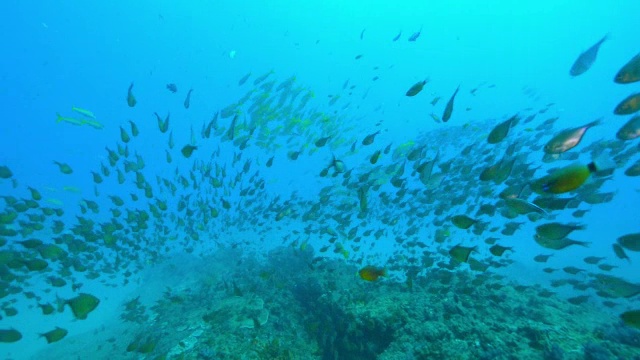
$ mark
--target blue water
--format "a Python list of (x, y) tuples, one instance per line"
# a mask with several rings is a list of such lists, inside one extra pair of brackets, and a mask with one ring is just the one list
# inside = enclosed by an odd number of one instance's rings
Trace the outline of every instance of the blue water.
[[(616, 131), (631, 117), (612, 114), (619, 101), (640, 90), (640, 83), (622, 85), (612, 82), (616, 71), (637, 53), (637, 1), (593, 2), (439, 1), (229, 1), (47, 2), (6, 0), (0, 18), (0, 96), (3, 112), (0, 127), (0, 166), (10, 167), (13, 179), (0, 179), (0, 195), (29, 200), (29, 186), (42, 192), (41, 207), (62, 207), (66, 235), (78, 222), (78, 215), (101, 224), (112, 220), (112, 194), (125, 200), (123, 212), (148, 209), (159, 200), (167, 201), (170, 213), (141, 233), (120, 232), (117, 236), (142, 243), (140, 249), (116, 251), (97, 242), (107, 264), (119, 259), (132, 266), (116, 268), (110, 281), (101, 262), (82, 255), (79, 260), (103, 275), (94, 281), (72, 272), (65, 287), (53, 288), (42, 279), (63, 272), (57, 265), (44, 275), (13, 269), (21, 277), (10, 283), (20, 290), (2, 299), (2, 308), (10, 303), (19, 310), (18, 316), (1, 316), (0, 329), (18, 329), (24, 338), (15, 343), (0, 345), (3, 358), (27, 359), (48, 345), (37, 335), (62, 325), (70, 334), (53, 347), (101, 327), (120, 314), (122, 304), (141, 282), (135, 275), (123, 286), (125, 270), (142, 274), (158, 262), (188, 253), (208, 254), (232, 244), (250, 252), (264, 253), (279, 246), (319, 249), (329, 245), (328, 253), (316, 253), (359, 268), (368, 264), (392, 268), (386, 282), (406, 281), (400, 255), (415, 256), (416, 247), (401, 246), (398, 236), (417, 220), (419, 240), (429, 244), (432, 254), (444, 253), (455, 244), (479, 245), (479, 260), (488, 255), (485, 237), (496, 236), (514, 249), (509, 267), (494, 270), (524, 284), (547, 284), (558, 276), (543, 273), (544, 266), (589, 268), (590, 274), (577, 276), (585, 283), (600, 270), (581, 261), (585, 256), (601, 256), (616, 269), (606, 273), (639, 284), (637, 253), (627, 251), (631, 261), (618, 259), (610, 248), (619, 236), (639, 231), (637, 214), (640, 185), (622, 172), (638, 159), (638, 139), (626, 144), (632, 155), (597, 192), (615, 192), (613, 202), (579, 206), (590, 211), (581, 220), (571, 217), (572, 209), (553, 211), (554, 221), (586, 224), (586, 229), (570, 236), (592, 245), (556, 251), (541, 248), (533, 239), (535, 225), (524, 216), (513, 220), (484, 216), (481, 220), (499, 228), (509, 221), (524, 222), (512, 238), (489, 231), (480, 236), (453, 227), (447, 216), (468, 212), (472, 217), (480, 203), (489, 202), (476, 194), (485, 186), (493, 187), (495, 199), (504, 186), (477, 182), (478, 168), (462, 182), (458, 169), (483, 163), (487, 159), (485, 137), (496, 123), (518, 113), (524, 116), (549, 108), (530, 124), (519, 124), (486, 164), (500, 160), (508, 142), (533, 142), (540, 146), (537, 153), (528, 147), (517, 150), (531, 169), (542, 166), (531, 180), (512, 172), (510, 180), (524, 184), (546, 174), (546, 170), (571, 162), (542, 163), (542, 147), (556, 132), (601, 118), (602, 124), (589, 130), (577, 148), (579, 162), (587, 164), (593, 156), (583, 148), (615, 140)], [(294, 90), (314, 95), (302, 111), (271, 109), (269, 129), (317, 114), (307, 127), (279, 133), (270, 146), (260, 146), (253, 136), (242, 152), (221, 133), (204, 140), (200, 134), (215, 114), (252, 91), (263, 93), (253, 80), (268, 72), (277, 85), (295, 75)], [(457, 164), (435, 191), (436, 204), (424, 203), (411, 191), (400, 200), (409, 207), (387, 206), (380, 200), (380, 193), (395, 194), (385, 167), (404, 163), (391, 157), (395, 149), (410, 141), (427, 141), (424, 158)], [(128, 173), (125, 185), (119, 185), (105, 149), (117, 150), (121, 127), (131, 135), (130, 121), (134, 121), (141, 133), (128, 144), (130, 161), (145, 159), (143, 174), (155, 193), (149, 200), (135, 187), (135, 173)], [(75, 296), (71, 283), (83, 283), (82, 291), (101, 297), (100, 307), (85, 320), (74, 320), (70, 310), (45, 317), (24, 292), (34, 292), (50, 303)], [(330, 164), (334, 155), (343, 160), (354, 178), (370, 172), (384, 187), (368, 190), (369, 211), (359, 212), (356, 180), (342, 187), (343, 177), (321, 178), (318, 174)], [(573, 79), (568, 72), (576, 57), (608, 33), (594, 64), (586, 73)], [(175, 209), (186, 195), (192, 208), (205, 204), (220, 210), (220, 217), (206, 224), (200, 212), (187, 218)], [(104, 129), (56, 122), (56, 113), (80, 119), (73, 106), (92, 111)], [(609, 316), (637, 308), (637, 298), (622, 299), (615, 309), (604, 308), (592, 291), (591, 304)], [(226, 169), (222, 191), (207, 186), (206, 164)], [(367, 229), (386, 231), (381, 241), (365, 236), (359, 246), (347, 239), (347, 231), (359, 225), (359, 236)], [(2, 250), (33, 258), (37, 252), (22, 248), (20, 235), (8, 238)], [(159, 132), (154, 111), (164, 118), (169, 112), (175, 148), (168, 150), (168, 135)], [(327, 186), (332, 197), (319, 210), (322, 216), (302, 219)], [(441, 117), (447, 100), (460, 85), (450, 122), (435, 122), (431, 114)], [(265, 185), (254, 197), (239, 194), (256, 172)], [(322, 229), (337, 228), (349, 254), (342, 255)], [(408, 163), (405, 170), (407, 189), (425, 190)], [(46, 229), (28, 236), (52, 243), (51, 218), (44, 222)], [(403, 95), (411, 85), (429, 78), (424, 90), (415, 98)], [(442, 246), (432, 242), (436, 229), (447, 229), (452, 237)], [(169, 179), (180, 189), (176, 197), (157, 183), (157, 177)], [(182, 187), (175, 176), (195, 174), (199, 186)], [(112, 171), (102, 184), (94, 184), (91, 172), (101, 173), (101, 163)], [(369, 161), (371, 154), (391, 144), (391, 151), (374, 166)], [(81, 214), (83, 199), (98, 202), (100, 212)], [(550, 117), (558, 117), (551, 132), (531, 130)], [(313, 143), (329, 129), (333, 137), (325, 148), (317, 148)], [(549, 264), (534, 263), (532, 257), (542, 253), (555, 253)], [(463, 205), (449, 206), (450, 195), (470, 194)], [(52, 161), (70, 164), (74, 174), (62, 175)], [(179, 151), (186, 144), (199, 146), (188, 160)], [(127, 89), (132, 82), (137, 105), (127, 106)], [(253, 99), (240, 106), (239, 123), (245, 120)], [(372, 146), (362, 146), (363, 137), (381, 130)], [(251, 169), (236, 183), (235, 176), (250, 159)], [(572, 289), (559, 289), (559, 298), (583, 294)], [(479, 151), (463, 157), (460, 150), (474, 143)], [(329, 215), (347, 217), (349, 224), (341, 227)], [(188, 89), (193, 89), (189, 110), (182, 106)], [(303, 150), (297, 161), (288, 159), (287, 152)], [(437, 204), (447, 207), (443, 215), (433, 214)], [(231, 210), (222, 209), (221, 198), (233, 203)], [(217, 120), (221, 128), (228, 129), (230, 118)], [(241, 87), (237, 81), (250, 72), (249, 80)], [(169, 83), (177, 84), (177, 94), (166, 90)], [(426, 217), (416, 218), (418, 210), (431, 211)], [(8, 211), (10, 204), (0, 201), (0, 211)], [(423, 268), (419, 275), (428, 278), (430, 268)], [(166, 163), (166, 150), (171, 152), (172, 164)], [(420, 30), (416, 42), (407, 39)], [(129, 194), (137, 193), (141, 199), (133, 201)], [(264, 165), (273, 155), (274, 166)], [(283, 211), (284, 221), (274, 220)], [(237, 136), (248, 134), (246, 126)], [(181, 216), (189, 226), (179, 225)], [(356, 140), (356, 153), (349, 151)]]

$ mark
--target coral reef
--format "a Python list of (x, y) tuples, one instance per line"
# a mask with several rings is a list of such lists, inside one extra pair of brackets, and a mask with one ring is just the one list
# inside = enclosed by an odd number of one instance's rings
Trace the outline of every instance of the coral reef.
[[(639, 355), (637, 331), (621, 325), (616, 317), (584, 304), (576, 305), (549, 295), (543, 289), (511, 283), (496, 275), (441, 269), (431, 270), (424, 276), (416, 276), (410, 285), (392, 278), (374, 282), (364, 282), (356, 276), (357, 268), (342, 261), (315, 257), (310, 247), (303, 251), (291, 248), (279, 248), (263, 256), (242, 253), (236, 250), (223, 250), (201, 264), (194, 281), (165, 291), (162, 297), (147, 310), (135, 299), (123, 305), (128, 329), (118, 334), (124, 341), (113, 345), (111, 356), (117, 357), (128, 351), (160, 359), (292, 359), (352, 360), (377, 359), (383, 360), (414, 359), (544, 359), (548, 360), (617, 359), (633, 359)], [(147, 322), (128, 322), (147, 318), (146, 312), (152, 313)]]

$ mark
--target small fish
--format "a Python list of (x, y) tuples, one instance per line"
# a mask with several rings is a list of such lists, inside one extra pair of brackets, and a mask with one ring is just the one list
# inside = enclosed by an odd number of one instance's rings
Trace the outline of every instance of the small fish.
[(43, 316), (44, 315), (49, 315), (53, 313), (54, 313), (55, 309), (51, 304), (39, 304), (37, 305), (41, 308)]
[(563, 268), (563, 271), (569, 274), (574, 275), (578, 274), (578, 273), (586, 271), (584, 269), (580, 269), (572, 266), (568, 266)]
[(193, 152), (193, 151), (197, 150), (198, 147), (196, 146), (190, 145), (186, 145), (182, 148), (181, 152), (185, 158), (190, 158)]
[(22, 334), (18, 331), (14, 329), (0, 329), (0, 343), (11, 343), (16, 342), (22, 339)]
[(549, 255), (541, 254), (534, 257), (534, 261), (541, 263), (546, 263), (551, 256), (553, 256), (553, 254), (547, 254)]
[(69, 305), (76, 319), (83, 320), (87, 318), (88, 314), (97, 308), (100, 302), (98, 298), (90, 294), (84, 293), (80, 293), (79, 295), (71, 299), (67, 300), (60, 300), (58, 310), (61, 311), (64, 307), (64, 305)]
[(360, 187), (358, 190), (358, 197), (360, 206), (360, 210), (362, 213), (366, 213), (368, 209), (368, 202), (367, 193), (368, 189), (365, 187)]
[(640, 81), (640, 53), (636, 55), (620, 69), (614, 78), (614, 82), (621, 84), (627, 84), (635, 82)]
[(625, 170), (624, 174), (627, 176), (633, 177), (640, 176), (640, 159), (635, 162), (628, 168)]
[(589, 295), (578, 295), (580, 296), (571, 297), (567, 299), (568, 302), (574, 305), (579, 305), (584, 303), (588, 301), (589, 297)]
[(167, 132), (169, 127), (170, 113), (168, 113), (167, 117), (163, 120), (159, 115), (158, 113), (154, 113), (155, 117), (156, 116), (159, 129), (162, 133), (166, 133)]
[(62, 116), (58, 113), (56, 113), (57, 118), (56, 121), (58, 123), (62, 122), (66, 122), (77, 126), (88, 125), (93, 127), (97, 129), (102, 129), (104, 126), (100, 123), (94, 120), (88, 119), (80, 119), (68, 117), (64, 117)]
[(175, 93), (177, 92), (177, 88), (176, 84), (172, 83), (170, 83), (166, 85), (166, 87), (170, 92)]
[(518, 119), (517, 115), (514, 116), (503, 122), (495, 126), (490, 133), (487, 138), (488, 144), (496, 144), (500, 142), (507, 136), (510, 129)]
[[(621, 245), (617, 243), (613, 243), (615, 244), (612, 244), (612, 248), (616, 257), (617, 257), (622, 260), (627, 259), (625, 260), (631, 261)], [(598, 266), (602, 269), (602, 266), (607, 264), (602, 264)]]
[(590, 243), (588, 242), (579, 241), (570, 239), (564, 238), (558, 240), (548, 239), (537, 234), (533, 236), (535, 240), (540, 246), (550, 249), (556, 250), (560, 250), (572, 245), (580, 245), (586, 247), (588, 247)]
[(524, 200), (517, 198), (506, 198), (504, 200), (507, 206), (512, 210), (518, 214), (523, 215), (533, 213), (537, 213), (546, 216), (549, 214), (545, 210), (538, 206), (534, 204)]
[(83, 124), (85, 124), (97, 129), (101, 129), (104, 128), (104, 125), (94, 120), (84, 119), (83, 120)]
[(605, 259), (606, 257), (588, 256), (583, 259), (584, 262), (588, 264), (594, 265), (601, 261)]
[(139, 130), (137, 126), (133, 121), (129, 120), (129, 122), (131, 126), (131, 132), (134, 137), (137, 137), (139, 134)]
[(254, 86), (259, 84), (263, 82), (268, 77), (276, 71), (272, 70), (271, 70), (266, 73), (256, 78), (253, 83)]
[(249, 72), (241, 78), (239, 79), (238, 84), (240, 86), (244, 85), (251, 75), (251, 72)]
[(185, 108), (185, 109), (189, 109), (190, 105), (190, 99), (193, 89), (190, 89), (187, 94), (186, 99), (185, 99), (183, 104)]
[(12, 177), (13, 175), (12, 171), (6, 166), (0, 166), (0, 178), (3, 179), (8, 179)]
[(385, 155), (389, 153), (391, 148), (391, 144), (392, 146), (391, 142), (390, 144), (388, 144), (385, 148), (383, 152)]
[[(599, 263), (598, 268), (604, 271), (610, 271), (615, 268), (617, 268), (617, 266), (615, 266), (607, 264), (600, 264)], [(614, 249), (616, 245), (619, 247), (619, 245), (617, 244), (614, 244)], [(627, 258), (628, 260), (628, 257)]]
[(363, 40), (364, 34), (366, 30), (367, 29), (363, 29), (361, 32), (360, 36), (360, 40)]
[(460, 86), (459, 85), (447, 103), (445, 109), (443, 113), (442, 120), (443, 122), (447, 122), (451, 117), (454, 107), (454, 101), (457, 94), (459, 90)]
[(452, 223), (457, 227), (461, 229), (467, 229), (469, 228), (478, 222), (478, 220), (471, 218), (466, 215), (456, 215), (451, 218)]
[(559, 240), (564, 238), (576, 230), (582, 230), (586, 228), (586, 226), (581, 224), (565, 224), (554, 222), (549, 223), (537, 226), (535, 230), (537, 235), (544, 237), (551, 240)]
[(471, 253), (476, 250), (476, 247), (466, 247), (459, 245), (455, 246), (449, 250), (449, 255), (454, 259), (459, 262), (467, 262)]
[(498, 256), (498, 257), (502, 256), (505, 251), (510, 250), (508, 251), (513, 251), (512, 249), (514, 248), (510, 247), (504, 247), (497, 244), (492, 246), (491, 246), (489, 250), (494, 256)]
[(314, 142), (316, 143), (314, 143), (316, 147), (321, 147), (325, 146), (328, 141), (331, 137), (332, 136), (328, 136), (319, 139)]
[(387, 274), (386, 269), (373, 266), (366, 266), (358, 271), (358, 273), (361, 279), (368, 281), (377, 281), (380, 277), (384, 277), (388, 275)]
[(96, 119), (95, 115), (91, 111), (77, 107), (73, 106), (72, 109), (72, 111), (76, 112), (84, 116), (88, 117), (92, 119)]
[(56, 342), (64, 338), (68, 333), (68, 331), (62, 328), (56, 327), (55, 329), (50, 331), (46, 333), (40, 334), (41, 337), (45, 337), (46, 340), (48, 344), (50, 344), (54, 342)]
[(302, 152), (300, 151), (289, 151), (287, 154), (288, 158), (295, 161), (296, 160), (297, 160)]
[(391, 40), (394, 42), (400, 39), (401, 35), (402, 35), (402, 31), (401, 31)]
[(131, 139), (127, 132), (126, 131), (123, 127), (120, 127), (120, 134), (122, 142), (126, 144), (127, 142), (128, 144)]
[(412, 34), (408, 39), (409, 42), (415, 42), (421, 34), (422, 29), (422, 25), (420, 29), (420, 30)]
[(64, 174), (67, 175), (73, 173), (73, 171), (72, 169), (68, 164), (64, 163), (59, 163), (61, 162), (54, 161), (53, 163), (58, 166), (60, 171)]
[(620, 316), (620, 318), (626, 325), (634, 327), (638, 329), (640, 329), (640, 310), (632, 310), (624, 312)]
[(582, 126), (564, 130), (555, 135), (544, 147), (545, 154), (559, 154), (567, 151), (573, 148), (579, 144), (588, 129), (601, 123), (599, 119)]
[(630, 234), (624, 235), (617, 239), (618, 244), (619, 244), (624, 248), (631, 251), (639, 252), (640, 250), (640, 233), (634, 233)]
[(376, 164), (380, 156), (381, 152), (381, 150), (377, 150), (371, 155), (370, 159), (370, 163), (372, 164)]
[(133, 81), (128, 88), (127, 103), (129, 107), (134, 107), (137, 103), (137, 101), (134, 95), (133, 94), (132, 89), (134, 85)]
[(620, 128), (616, 135), (618, 139), (626, 141), (627, 140), (632, 140), (640, 137), (640, 115), (638, 115), (633, 117), (626, 123)]
[(379, 130), (376, 132), (368, 135), (363, 139), (362, 144), (363, 145), (367, 146), (372, 144), (374, 142), (375, 138), (379, 133), (380, 135), (381, 130)]
[(640, 110), (640, 93), (636, 93), (629, 96), (619, 103), (614, 110), (614, 114), (619, 115), (627, 115), (632, 114)]
[(416, 95), (422, 91), (425, 84), (427, 83), (428, 79), (424, 79), (426, 80), (420, 81), (411, 86), (405, 95), (409, 97), (412, 97)]
[(592, 66), (596, 59), (599, 49), (603, 42), (607, 40), (608, 36), (606, 34), (603, 38), (593, 45), (588, 49), (579, 55), (573, 64), (570, 70), (570, 75), (575, 77), (580, 75), (586, 72)]
[(231, 140), (233, 140), (235, 135), (235, 127), (237, 122), (238, 116), (239, 118), (239, 113), (236, 113), (233, 119), (227, 132), (227, 137)]
[(343, 173), (346, 171), (346, 167), (345, 163), (341, 160), (338, 160), (334, 155), (331, 163), (329, 166), (330, 168), (333, 167), (336, 173)]

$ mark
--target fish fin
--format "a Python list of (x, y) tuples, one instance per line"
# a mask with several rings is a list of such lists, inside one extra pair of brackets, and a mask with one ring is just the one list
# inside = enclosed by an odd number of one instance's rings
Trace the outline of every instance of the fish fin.
[(601, 122), (602, 118), (597, 119), (589, 123), (584, 126), (586, 128), (591, 128), (591, 127), (599, 125)]
[(608, 40), (609, 40), (610, 36), (610, 33), (606, 33), (598, 43), (601, 44)]
[(604, 152), (603, 153), (599, 155), (594, 159), (592, 163), (594, 168), (596, 172), (602, 171), (615, 168), (616, 164), (615, 162), (608, 153)]

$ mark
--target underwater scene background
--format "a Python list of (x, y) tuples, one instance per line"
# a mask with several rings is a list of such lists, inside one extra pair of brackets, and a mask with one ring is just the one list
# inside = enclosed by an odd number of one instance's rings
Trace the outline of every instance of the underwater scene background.
[(227, 1), (5, 1), (1, 14), (0, 98), (4, 109), (0, 130), (0, 353), (10, 359), (640, 359), (639, 199), (640, 151), (640, 64), (636, 1)]

